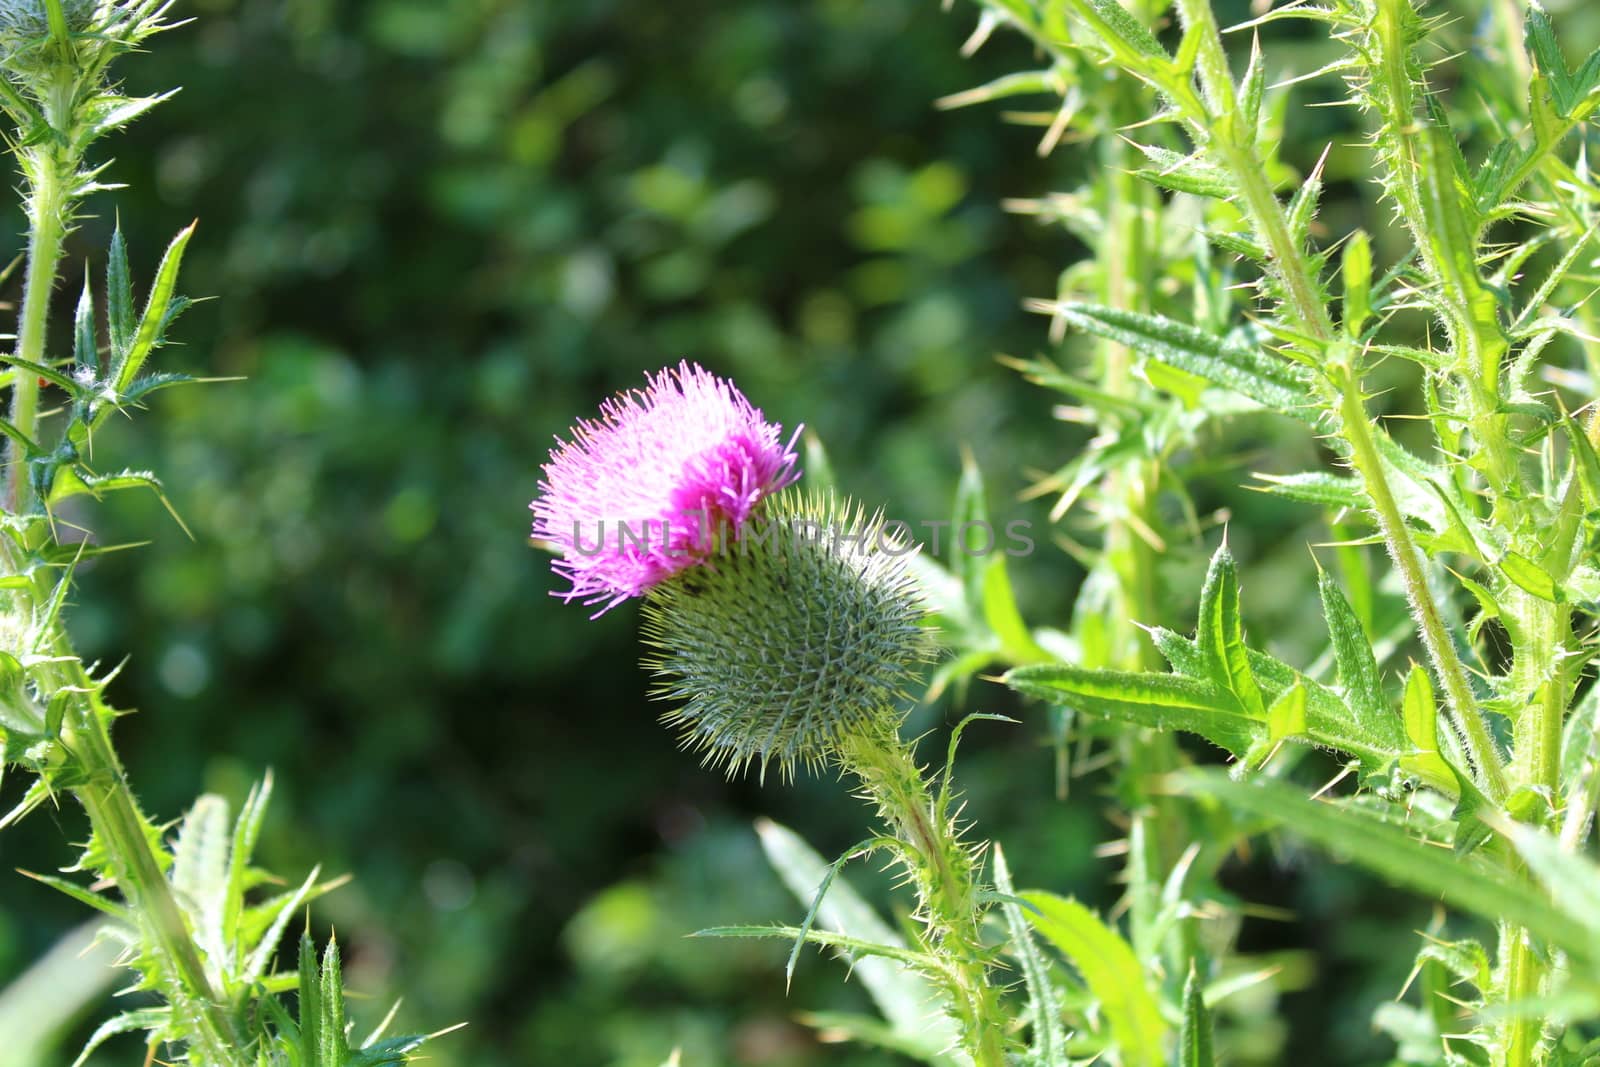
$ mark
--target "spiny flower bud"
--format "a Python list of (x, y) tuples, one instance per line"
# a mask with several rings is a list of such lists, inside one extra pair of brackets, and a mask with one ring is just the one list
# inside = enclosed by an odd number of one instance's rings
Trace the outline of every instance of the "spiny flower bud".
[[(42, 0), (0, 0), (0, 33), (25, 39), (42, 37), (48, 34), (50, 30), (46, 3)], [(61, 0), (61, 6), (69, 30), (76, 32), (87, 29), (92, 22), (99, 5), (99, 0)]]
[(680, 731), (684, 745), (704, 753), (707, 763), (725, 765), (731, 774), (751, 764), (776, 764), (787, 778), (799, 762), (813, 767), (836, 757), (842, 740), (895, 723), (910, 680), (932, 654), (931, 638), (922, 623), (926, 610), (906, 561), (913, 548), (890, 537), (880, 516), (867, 517), (858, 506), (793, 490), (772, 497), (764, 511), (705, 562), (654, 588), (645, 603), (645, 639), (656, 650), (645, 661), (661, 680), (655, 696), (681, 703), (663, 719)]

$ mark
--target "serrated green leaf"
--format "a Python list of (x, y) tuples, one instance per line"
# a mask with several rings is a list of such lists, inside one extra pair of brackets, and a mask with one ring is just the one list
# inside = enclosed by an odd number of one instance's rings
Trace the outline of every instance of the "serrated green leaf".
[(315, 955), (315, 946), (308, 932), (302, 932), (299, 947), (298, 972), (298, 1007), (301, 1063), (302, 1067), (316, 1067), (323, 1046), (322, 1025), (324, 1015), (322, 982)]
[(1196, 641), (1198, 650), (1208, 663), (1210, 679), (1230, 692), (1247, 717), (1264, 719), (1266, 708), (1250, 667), (1242, 629), (1237, 568), (1225, 542), (1213, 555), (1202, 591)]
[(1419, 840), (1400, 827), (1374, 817), (1370, 811), (1332, 801), (1313, 801), (1293, 786), (1262, 779), (1240, 783), (1216, 773), (1192, 772), (1181, 775), (1181, 787), (1187, 794), (1214, 797), (1231, 809), (1282, 827), (1381, 876), (1385, 880), (1495, 922), (1506, 921), (1522, 924), (1538, 937), (1591, 964), (1597, 959), (1600, 942), (1587, 922), (1554, 907), (1541, 890), (1495, 866), (1482, 865), (1473, 857), (1459, 856)]
[(242, 981), (249, 982), (260, 979), (270, 967), (277, 953), (280, 941), (289, 921), (295, 916), (301, 906), (315, 891), (320, 873), (320, 867), (314, 867), (299, 887), (292, 893), (285, 894), (272, 905), (271, 918), (261, 938), (249, 950), (241, 972)]
[(190, 917), (196, 945), (214, 968), (226, 973), (233, 963), (228, 957), (229, 934), (224, 925), (229, 891), (228, 858), (231, 845), (230, 814), (227, 802), (216, 795), (203, 795), (196, 801), (183, 821), (173, 848), (172, 886)]
[(1307, 422), (1315, 419), (1314, 409), (1309, 402), (1308, 385), (1291, 366), (1257, 348), (1226, 340), (1174, 320), (1113, 308), (1070, 302), (1040, 302), (1029, 306), (1057, 315), (1070, 326), (1123, 345), (1141, 355), (1195, 375), (1274, 410)]
[(18, 870), (23, 876), (52, 888), (75, 900), (132, 928), (134, 920), (127, 908), (93, 891), (59, 877), (38, 874), (23, 870)]
[(1021, 907), (1015, 902), (1016, 892), (1002, 849), (996, 843), (994, 850), (995, 888), (1002, 898), (1001, 908), (1010, 937), (1009, 948), (1021, 965), (1024, 987), (1027, 991), (1032, 1035), (1030, 1054), (1041, 1064), (1054, 1064), (1066, 1061), (1067, 1039), (1060, 1015), (1060, 1003), (1046, 963), (1034, 942), (1030, 926)]
[(320, 1039), (318, 1054), (321, 1058), (320, 1063), (339, 1067), (343, 1067), (348, 1047), (346, 1034), (347, 1022), (341, 958), (336, 936), (330, 938), (323, 955), (320, 978), (322, 1016), (319, 1023)]
[(114, 385), (119, 393), (127, 389), (138, 376), (149, 354), (162, 341), (161, 330), (174, 296), (178, 273), (186, 247), (195, 230), (195, 225), (191, 224), (177, 235), (167, 249), (159, 266), (143, 313), (125, 354), (118, 359), (115, 366)]
[[(822, 930), (811, 930), (803, 936), (809, 943), (838, 950), (852, 960), (852, 973), (858, 973), (860, 965), (876, 960), (892, 961), (918, 969), (934, 969), (938, 964), (934, 957), (893, 944), (875, 942)], [(705, 928), (694, 932), (693, 937), (724, 938), (776, 939), (790, 942), (803, 934), (799, 927), (780, 924), (766, 925), (733, 925)]]
[(1374, 653), (1362, 626), (1331, 573), (1322, 570), (1319, 574), (1319, 591), (1341, 682), (1345, 690), (1345, 701), (1353, 713), (1358, 727), (1387, 747), (1397, 750), (1405, 748), (1403, 725), (1394, 715), (1384, 691)]
[(1134, 70), (1163, 70), (1170, 67), (1171, 59), (1150, 31), (1115, 0), (1078, 0), (1073, 5), (1074, 9), (1110, 49), (1120, 62)]
[(1195, 733), (1236, 755), (1244, 755), (1266, 732), (1265, 720), (1248, 717), (1232, 695), (1211, 681), (1172, 675), (1085, 669), (1065, 664), (1045, 664), (1014, 669), (1005, 676), (1006, 684), (1021, 693), (1092, 714), (1155, 728)]
[(1172, 191), (1229, 201), (1237, 192), (1238, 186), (1229, 173), (1205, 160), (1201, 155), (1185, 156), (1159, 146), (1138, 144), (1139, 148), (1154, 166), (1134, 172), (1140, 177), (1158, 186)]
[(1090, 910), (1074, 900), (1037, 890), (1019, 894), (1031, 907), (1024, 915), (1042, 937), (1054, 945), (1081, 975), (1106, 1020), (1119, 1055), (1117, 1060), (1126, 1067), (1162, 1067), (1167, 1029), (1158, 1004), (1146, 984), (1145, 974), (1129, 944)]
[(91, 283), (86, 271), (83, 288), (75, 311), (74, 326), (74, 360), (77, 365), (88, 368), (92, 374), (99, 375), (98, 343), (96, 339), (94, 305)]

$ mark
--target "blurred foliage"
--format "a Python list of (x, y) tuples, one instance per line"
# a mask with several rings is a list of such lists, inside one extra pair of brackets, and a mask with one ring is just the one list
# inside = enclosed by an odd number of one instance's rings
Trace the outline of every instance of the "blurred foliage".
[[(795, 827), (826, 852), (859, 839), (863, 812), (830, 780), (766, 790), (716, 778), (679, 753), (645, 701), (630, 608), (593, 623), (553, 599), (547, 561), (526, 545), (527, 509), (551, 438), (605, 395), (685, 356), (732, 377), (770, 416), (820, 433), (848, 490), (908, 518), (945, 517), (966, 444), (988, 474), (996, 517), (1045, 521), (1046, 505), (1013, 501), (1032, 473), (1058, 466), (1076, 431), (1052, 424), (1048, 399), (992, 359), (1046, 349), (1045, 324), (1018, 311), (1023, 296), (1048, 295), (1079, 249), (1063, 232), (1003, 215), (1002, 199), (1074, 187), (1086, 166), (1068, 146), (1037, 159), (1037, 130), (1001, 125), (981, 109), (941, 114), (931, 101), (1018, 68), (1015, 42), (960, 59), (970, 15), (945, 16), (931, 0), (451, 0), (182, 0), (194, 20), (128, 69), (130, 91), (181, 83), (186, 90), (126, 134), (111, 171), (134, 256), (151, 261), (176, 227), (201, 217), (186, 265), (188, 292), (216, 297), (187, 314), (169, 357), (180, 370), (248, 379), (157, 398), (158, 417), (106, 430), (95, 446), (160, 470), (195, 539), (189, 542), (154, 501), (124, 500), (76, 513), (107, 541), (154, 541), (86, 568), (76, 623), (85, 654), (130, 661), (112, 695), (143, 713), (120, 724), (121, 748), (153, 814), (172, 817), (202, 788), (240, 798), (263, 766), (277, 768), (278, 801), (260, 850), (274, 869), (352, 871), (356, 881), (316, 907), (318, 934), (336, 925), (354, 987), (404, 996), (403, 1030), (472, 1023), (431, 1050), (439, 1067), (558, 1063), (654, 1067), (680, 1045), (684, 1064), (887, 1064), (887, 1056), (818, 1044), (794, 1014), (863, 1003), (838, 966), (807, 957), (786, 1000), (780, 946), (684, 941), (710, 923), (800, 917), (762, 860), (748, 818), (759, 810)], [(1293, 856), (1247, 868), (1300, 910), (1295, 921), (1247, 923), (1245, 945), (1321, 950), (1316, 989), (1286, 1003), (1298, 1051), (1321, 1063), (1381, 1057), (1383, 1039), (1336, 1026), (1350, 1004), (1360, 1018), (1405, 975), (1388, 930), (1428, 918), (1350, 871), (1319, 866), (1311, 878)], [(1104, 785), (1091, 776), (1061, 805), (1044, 724), (972, 730), (960, 767), (974, 813), (1004, 842), (1020, 881), (1109, 903), (1116, 861), (1096, 856)], [(1301, 573), (1305, 514), (1239, 488), (1227, 472), (1195, 490), (1206, 510), (1230, 509), (1253, 570), (1254, 618), (1295, 652), (1302, 588), (1273, 574)], [(0, 973), (11, 978), (83, 916), (45, 889), (9, 877), (0, 890)], [(1079, 572), (1044, 539), (1020, 593), (1031, 615), (1062, 617)], [(6, 835), (6, 857), (38, 869), (71, 859), (48, 820), (74, 820), (66, 807)], [(1217, 447), (1244, 454), (1310, 447), (1255, 420)], [(79, 254), (105, 245), (112, 219), (96, 218), (73, 239)], [(1291, 157), (1310, 164), (1329, 130), (1309, 127)], [(1322, 918), (1362, 915), (1332, 945)], [(985, 686), (980, 710), (1008, 710), (1011, 699)], [(918, 713), (923, 730), (944, 721), (943, 707)], [(20, 233), (20, 213), (9, 203), (3, 233)]]

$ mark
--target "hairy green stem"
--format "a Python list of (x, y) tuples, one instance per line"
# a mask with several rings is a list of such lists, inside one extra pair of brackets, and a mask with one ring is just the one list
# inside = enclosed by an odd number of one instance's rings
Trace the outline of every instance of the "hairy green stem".
[(1186, 25), (1199, 28), (1198, 68), (1209, 111), (1188, 116), (1207, 150), (1235, 177), (1248, 217), (1267, 250), (1285, 294), (1288, 307), (1299, 328), (1312, 337), (1326, 342), (1336, 335), (1310, 266), (1293, 234), (1256, 145), (1256, 130), (1242, 128), (1236, 105), (1237, 93), (1230, 74), (1218, 26), (1209, 0), (1180, 0), (1180, 12)]
[[(58, 157), (54, 147), (41, 147), (35, 183), (30, 196), (30, 228), (24, 289), (17, 333), (17, 357), (39, 365), (46, 361), (46, 328), (65, 230), (64, 219), (70, 201), (61, 182), (62, 171), (70, 169)], [(39, 387), (35, 375), (18, 368), (14, 375), (11, 423), (28, 441), (36, 440), (38, 417)], [(7, 502), (13, 514), (22, 514), (32, 508), (28, 458), (20, 441), (9, 441)]]
[(920, 897), (922, 920), (927, 931), (928, 946), (947, 968), (954, 1013), (961, 1027), (963, 1043), (976, 1067), (1007, 1067), (1006, 1016), (991, 978), (981, 936), (982, 902), (971, 853), (961, 841), (949, 813), (941, 808), (916, 762), (911, 745), (889, 729), (847, 739), (840, 754), (842, 764), (861, 781), (864, 791), (912, 855), (907, 864)]
[(1449, 632), (1430, 593), (1419, 554), (1386, 478), (1356, 377), (1350, 373), (1343, 382), (1340, 411), (1342, 435), (1351, 447), (1350, 461), (1362, 479), (1383, 536), (1400, 575), (1436, 676), (1442, 681), (1451, 718), (1483, 780), (1486, 792), (1497, 801), (1506, 795), (1506, 781), (1499, 753), (1476, 701)]
[(244, 1054), (235, 1026), (218, 1000), (181, 911), (145, 831), (147, 821), (141, 815), (96, 703), (89, 692), (75, 694), (70, 704), (70, 733), (65, 737), (86, 779), (73, 789), (108, 856), (118, 887), (135, 916), (163, 953), (175, 988), (171, 1000), (174, 1011), (188, 1016), (186, 1030), (205, 1057), (206, 1067), (243, 1067), (253, 1061)]

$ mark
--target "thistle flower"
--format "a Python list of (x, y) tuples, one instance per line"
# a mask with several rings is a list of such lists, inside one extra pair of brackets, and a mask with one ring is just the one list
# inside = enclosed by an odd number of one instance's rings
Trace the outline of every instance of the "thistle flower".
[(569, 443), (558, 440), (533, 503), (533, 536), (554, 546), (561, 554), (553, 569), (571, 582), (571, 588), (556, 595), (608, 610), (624, 600), (641, 595), (677, 573), (705, 560), (725, 535), (737, 533), (767, 496), (797, 479), (795, 443), (799, 431), (784, 444), (780, 427), (766, 420), (731, 383), (685, 361), (647, 378), (647, 388), (618, 395), (602, 405), (599, 419), (579, 422)]
[(646, 642), (655, 650), (645, 662), (661, 680), (655, 696), (682, 703), (663, 718), (680, 732), (682, 742), (733, 773), (751, 764), (777, 764), (787, 778), (800, 762), (812, 767), (836, 757), (844, 739), (898, 724), (899, 708), (917, 668), (932, 657), (932, 641), (922, 622), (926, 610), (906, 561), (912, 549), (890, 537), (881, 517), (832, 499), (790, 491), (774, 498), (756, 521), (710, 562), (653, 589), (644, 606)]

